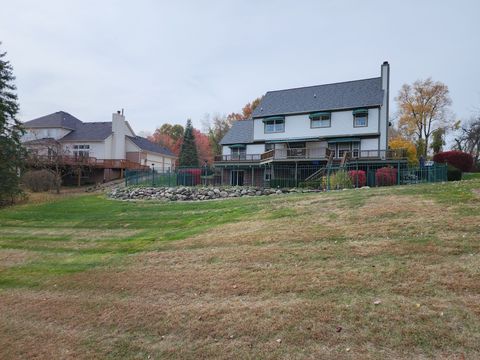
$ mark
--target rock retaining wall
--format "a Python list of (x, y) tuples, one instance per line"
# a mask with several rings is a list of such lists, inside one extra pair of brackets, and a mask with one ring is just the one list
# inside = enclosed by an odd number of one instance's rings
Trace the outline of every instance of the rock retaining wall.
[(122, 200), (154, 200), (177, 201), (197, 201), (219, 199), (226, 198), (278, 195), (293, 192), (312, 192), (312, 190), (290, 189), (265, 189), (253, 187), (229, 187), (225, 188), (215, 187), (129, 187), (125, 188), (114, 188), (108, 195), (110, 198)]

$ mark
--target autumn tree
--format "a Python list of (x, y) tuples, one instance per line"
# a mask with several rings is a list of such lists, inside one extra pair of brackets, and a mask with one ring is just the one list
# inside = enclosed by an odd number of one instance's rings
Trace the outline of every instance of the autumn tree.
[(440, 127), (440, 128), (435, 129), (432, 133), (432, 142), (430, 146), (433, 151), (434, 155), (442, 151), (445, 144), (444, 135), (445, 137), (445, 128)]
[(389, 148), (393, 150), (405, 150), (409, 165), (414, 165), (418, 164), (417, 155), (417, 149), (414, 143), (411, 141), (401, 137), (399, 136), (389, 140)]
[(204, 127), (208, 136), (209, 142), (211, 149), (213, 155), (220, 155), (222, 152), (222, 147), (219, 143), (229, 130), (234, 120), (228, 116), (222, 116), (219, 114), (215, 114), (210, 120), (210, 116), (207, 114), (203, 121), (204, 123)]
[(448, 87), (444, 83), (434, 81), (430, 78), (423, 80), (418, 80), (411, 85), (407, 84), (403, 85), (396, 99), (399, 110), (399, 126), (408, 134), (412, 136), (417, 140), (418, 152), (426, 157), (428, 152), (430, 138), (433, 131), (449, 123), (448, 111), (451, 104)]
[(197, 152), (200, 165), (203, 165), (205, 161), (212, 165), (214, 157), (211, 145), (209, 140), (209, 136), (203, 133), (196, 129), (193, 129), (193, 134), (194, 134)]
[(13, 69), (9, 61), (4, 59), (6, 52), (0, 52), (0, 206), (4, 204), (13, 202), (16, 196), (20, 194), (21, 190), (19, 184), (19, 173), (24, 167), (25, 151), (21, 143), (21, 137), (24, 132), (23, 127), (16, 117), (19, 110), (19, 106), (15, 90)]
[(198, 167), (199, 165), (198, 154), (196, 146), (194, 131), (190, 118), (189, 120), (188, 118), (184, 133), (180, 152), (179, 157), (179, 166), (185, 166)]

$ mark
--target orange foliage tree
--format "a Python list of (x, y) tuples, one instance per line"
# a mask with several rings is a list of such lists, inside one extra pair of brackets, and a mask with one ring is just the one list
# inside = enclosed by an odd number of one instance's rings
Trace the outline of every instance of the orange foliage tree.
[(397, 149), (405, 149), (407, 154), (408, 162), (411, 165), (417, 165), (418, 163), (417, 154), (417, 150), (415, 145), (412, 141), (405, 139), (401, 137), (397, 137), (390, 140), (389, 141), (389, 147), (394, 150)]

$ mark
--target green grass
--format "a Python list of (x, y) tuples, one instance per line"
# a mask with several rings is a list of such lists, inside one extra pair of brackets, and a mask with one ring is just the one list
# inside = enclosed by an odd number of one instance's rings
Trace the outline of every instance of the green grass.
[(35, 205), (26, 205), (0, 210), (0, 249), (32, 252), (36, 255), (32, 261), (1, 270), (0, 287), (9, 287), (36, 286), (51, 275), (61, 275), (86, 270), (90, 268), (120, 260), (122, 256), (143, 251), (160, 249), (165, 242), (183, 239), (193, 236), (210, 228), (239, 220), (257, 213), (260, 209), (258, 203), (239, 199), (233, 207), (231, 202), (174, 203), (164, 204), (152, 202), (125, 202), (110, 200), (97, 195), (66, 198), (50, 203)]
[(480, 179), (480, 172), (476, 172), (478, 173), (464, 173), (462, 174), (462, 178), (463, 180), (467, 180)]
[[(468, 181), (277, 196), (231, 199), (219, 201), (179, 203), (114, 201), (98, 195), (65, 197), (49, 203), (23, 205), (0, 210), (0, 358), (200, 358), (363, 358), (367, 359), (436, 358), (478, 358), (480, 354), (480, 326), (478, 301), (480, 268), (480, 179)], [(382, 305), (373, 304), (379, 298)]]

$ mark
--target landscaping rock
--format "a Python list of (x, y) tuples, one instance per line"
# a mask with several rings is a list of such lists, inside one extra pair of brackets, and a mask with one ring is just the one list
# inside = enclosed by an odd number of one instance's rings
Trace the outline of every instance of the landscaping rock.
[(149, 200), (172, 201), (200, 201), (227, 198), (231, 198), (257, 196), (266, 196), (274, 194), (279, 195), (299, 191), (295, 189), (266, 189), (255, 187), (214, 187), (191, 187), (181, 186), (179, 187), (123, 187), (114, 188), (108, 193), (108, 197), (119, 200)]

